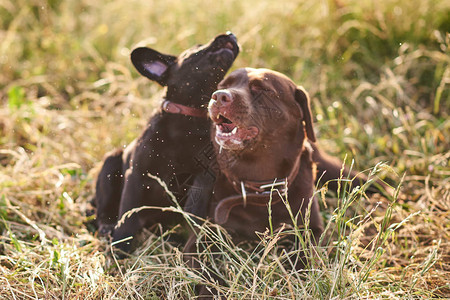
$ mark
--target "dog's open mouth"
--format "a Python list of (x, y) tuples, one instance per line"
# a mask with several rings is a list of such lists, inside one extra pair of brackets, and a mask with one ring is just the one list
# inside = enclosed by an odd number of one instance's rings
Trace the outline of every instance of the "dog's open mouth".
[(237, 123), (226, 117), (223, 114), (219, 113), (214, 116), (210, 116), (214, 123), (216, 131), (215, 134), (215, 139), (218, 144), (223, 148), (233, 150), (241, 149), (245, 146), (245, 142), (253, 139), (257, 136), (259, 131), (256, 127), (252, 126), (246, 127), (237, 125)]
[(216, 123), (216, 127), (221, 134), (225, 135), (229, 135), (236, 134), (237, 132), (238, 127), (230, 120), (223, 116), (224, 115), (218, 114), (220, 115), (217, 115), (215, 123)]
[(224, 36), (216, 40), (215, 42), (209, 50), (212, 58), (216, 60), (220, 64), (225, 65), (231, 64), (237, 56), (239, 52), (239, 47), (236, 40), (234, 36), (228, 35), (229, 36)]
[(228, 52), (232, 54), (234, 57), (235, 53), (235, 46), (230, 42), (228, 42), (223, 45), (217, 50), (212, 53), (215, 54), (222, 54), (224, 52)]

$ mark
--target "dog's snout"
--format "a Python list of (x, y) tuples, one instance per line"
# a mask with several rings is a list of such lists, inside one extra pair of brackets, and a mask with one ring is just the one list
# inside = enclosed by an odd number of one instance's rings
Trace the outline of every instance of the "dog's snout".
[(226, 34), (235, 42), (237, 42), (237, 38), (236, 37), (231, 31), (227, 31)]
[(226, 90), (219, 90), (215, 92), (214, 92), (212, 96), (212, 99), (218, 102), (218, 104), (222, 105), (223, 106), (229, 105), (232, 101), (232, 96), (230, 92)]

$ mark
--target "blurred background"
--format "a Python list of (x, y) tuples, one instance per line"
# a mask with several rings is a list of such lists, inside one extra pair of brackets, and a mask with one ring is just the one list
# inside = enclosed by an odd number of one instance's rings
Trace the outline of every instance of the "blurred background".
[[(366, 170), (386, 161), (384, 177), (393, 187), (400, 185), (405, 196), (398, 203), (396, 217), (401, 220), (411, 213), (422, 212), (411, 220), (416, 225), (400, 233), (401, 241), (393, 240), (391, 263), (402, 268), (409, 264), (402, 259), (414, 256), (416, 265), (434, 249), (440, 254), (440, 263), (433, 266), (428, 279), (420, 283), (425, 287), (448, 286), (450, 237), (449, 230), (450, 178), (450, 88), (450, 2), (445, 0), (404, 1), (400, 0), (243, 1), (239, 0), (210, 1), (202, 0), (91, 1), (81, 0), (1, 0), (0, 8), (0, 214), (4, 220), (0, 227), (3, 231), (1, 251), (10, 258), (3, 268), (4, 274), (13, 274), (14, 261), (24, 249), (33, 249), (38, 240), (35, 227), (54, 239), (54, 247), (75, 236), (83, 236), (84, 244), (94, 243), (84, 225), (86, 205), (92, 197), (96, 174), (106, 151), (126, 145), (138, 135), (161, 99), (162, 88), (139, 75), (132, 66), (128, 54), (137, 46), (147, 46), (164, 53), (176, 55), (195, 44), (205, 43), (218, 34), (230, 30), (236, 35), (242, 49), (232, 68), (263, 67), (285, 73), (310, 93), (319, 143), (326, 151), (351, 163), (352, 158), (358, 170)], [(99, 257), (86, 255), (86, 264)], [(13, 286), (21, 283), (10, 278), (8, 282)], [(26, 271), (17, 277), (28, 278)]]

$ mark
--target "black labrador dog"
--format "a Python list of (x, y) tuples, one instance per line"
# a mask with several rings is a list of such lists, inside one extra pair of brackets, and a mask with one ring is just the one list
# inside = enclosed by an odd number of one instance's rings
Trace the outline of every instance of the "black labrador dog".
[[(150, 210), (142, 210), (125, 218), (118, 225), (118, 220), (128, 211), (143, 206), (169, 207), (174, 204), (166, 194), (161, 184), (156, 181), (154, 175), (166, 183), (171, 191), (178, 195), (179, 205), (184, 206), (183, 197), (188, 189), (186, 182), (192, 184), (193, 175), (203, 172), (202, 165), (197, 157), (210, 146), (210, 124), (207, 118), (207, 105), (212, 94), (231, 66), (240, 51), (236, 38), (231, 32), (218, 36), (207, 44), (196, 46), (185, 51), (177, 57), (160, 53), (150, 48), (137, 48), (131, 54), (131, 60), (139, 73), (165, 87), (166, 93), (162, 106), (151, 118), (143, 133), (126, 148), (115, 150), (107, 154), (97, 180), (94, 204), (97, 210), (97, 223), (100, 235), (112, 234), (113, 243), (134, 235), (144, 227), (156, 224), (169, 225), (180, 221), (180, 215), (156, 209)], [(131, 251), (131, 242), (117, 242), (117, 247), (126, 252)]]

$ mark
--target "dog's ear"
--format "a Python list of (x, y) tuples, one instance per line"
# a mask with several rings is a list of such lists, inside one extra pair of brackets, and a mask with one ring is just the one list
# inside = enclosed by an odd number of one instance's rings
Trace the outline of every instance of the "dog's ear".
[(316, 141), (315, 134), (313, 128), (313, 122), (311, 110), (310, 105), (310, 99), (308, 94), (304, 88), (300, 86), (297, 86), (297, 88), (295, 92), (295, 99), (299, 104), (302, 111), (303, 119), (307, 136), (310, 141), (314, 142)]
[(167, 85), (166, 80), (166, 72), (169, 67), (173, 64), (177, 57), (174, 56), (162, 54), (152, 49), (144, 47), (140, 47), (132, 51), (131, 56), (131, 60), (133, 64), (139, 73), (148, 78), (159, 83), (159, 84), (163, 86)]

